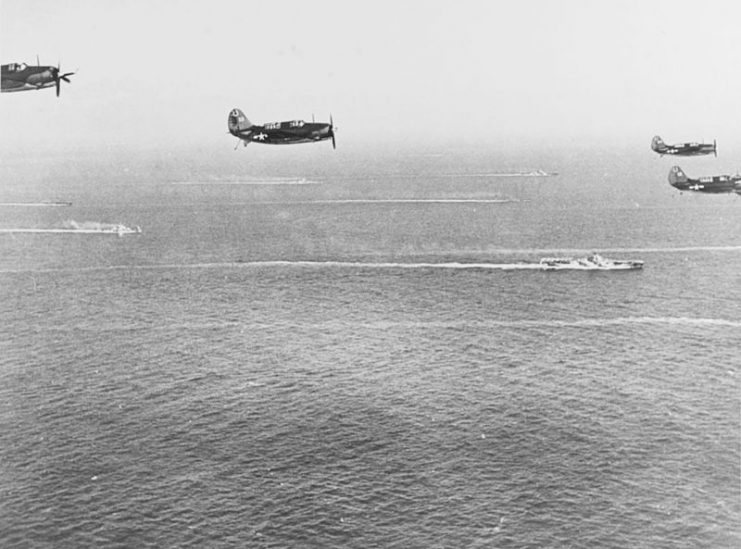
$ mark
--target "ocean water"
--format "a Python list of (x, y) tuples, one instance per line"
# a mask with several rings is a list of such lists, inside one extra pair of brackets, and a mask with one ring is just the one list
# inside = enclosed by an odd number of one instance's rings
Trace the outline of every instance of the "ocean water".
[[(741, 392), (741, 200), (736, 196), (680, 195), (665, 182), (670, 163), (641, 148), (355, 149), (341, 144), (337, 151), (318, 145), (233, 151), (141, 152), (4, 157), (0, 169), (0, 362), (0, 547), (273, 547), (730, 548), (741, 545)], [(642, 272), (543, 272), (522, 265), (545, 256), (591, 253), (646, 261)], [(12, 232), (69, 227), (71, 223), (140, 225), (139, 235)], [(540, 169), (559, 174), (549, 177), (525, 175)]]

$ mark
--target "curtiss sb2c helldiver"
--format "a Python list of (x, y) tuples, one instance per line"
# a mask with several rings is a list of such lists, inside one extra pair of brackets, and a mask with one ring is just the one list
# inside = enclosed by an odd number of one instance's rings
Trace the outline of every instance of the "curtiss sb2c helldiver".
[(730, 193), (734, 192), (741, 195), (741, 174), (732, 175), (707, 176), (696, 179), (688, 178), (680, 166), (675, 166), (671, 168), (668, 176), (668, 180), (671, 185), (681, 191), (691, 191), (709, 193)]
[(697, 156), (713, 154), (717, 157), (717, 145), (715, 139), (712, 144), (708, 143), (691, 142), (687, 143), (682, 143), (670, 145), (665, 144), (660, 136), (655, 136), (651, 143), (651, 149), (655, 152), (662, 156), (666, 154), (678, 156)]
[(37, 66), (30, 66), (25, 63), (13, 63), (1, 66), (1, 84), (0, 88), (2, 92), (11, 92), (37, 90), (52, 87), (56, 87), (56, 96), (59, 97), (61, 80), (71, 84), (71, 81), (67, 78), (75, 73), (74, 72), (62, 73), (60, 66), (43, 66), (39, 65), (37, 60)]
[(297, 120), (267, 123), (263, 125), (252, 124), (241, 110), (235, 108), (228, 114), (228, 129), (231, 134), (240, 139), (245, 146), (250, 143), (279, 144), (315, 143), (331, 139), (333, 148), (336, 148), (335, 135), (336, 128), (334, 127), (331, 115), (329, 123), (306, 122), (302, 120)]

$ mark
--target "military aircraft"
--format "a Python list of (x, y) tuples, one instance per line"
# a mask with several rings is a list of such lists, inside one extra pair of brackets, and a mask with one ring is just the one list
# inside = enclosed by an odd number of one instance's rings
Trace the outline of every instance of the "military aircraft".
[(698, 179), (689, 179), (679, 166), (673, 166), (669, 172), (668, 179), (670, 184), (681, 191), (686, 190), (709, 193), (728, 193), (735, 192), (741, 195), (741, 173), (734, 176), (726, 175), (702, 177)]
[(228, 128), (230, 133), (242, 140), (244, 147), (251, 142), (269, 144), (283, 144), (312, 143), (330, 139), (334, 148), (336, 148), (335, 131), (331, 115), (329, 123), (305, 122), (301, 120), (267, 123), (263, 125), (255, 125), (250, 122), (241, 110), (235, 108), (228, 115)]
[(73, 75), (73, 72), (61, 74), (61, 70), (59, 66), (40, 66), (37, 61), (37, 66), (29, 66), (25, 63), (13, 63), (1, 66), (1, 92), (11, 92), (33, 90), (37, 90), (54, 86), (56, 87), (56, 95), (59, 96), (60, 92), (60, 82), (63, 80), (68, 83), (71, 81), (66, 77)]
[(717, 146), (715, 141), (711, 144), (704, 144), (695, 142), (670, 145), (666, 145), (660, 136), (655, 136), (652, 141), (651, 145), (651, 149), (655, 152), (663, 156), (665, 154), (680, 156), (698, 156), (702, 155), (713, 154), (717, 157)]

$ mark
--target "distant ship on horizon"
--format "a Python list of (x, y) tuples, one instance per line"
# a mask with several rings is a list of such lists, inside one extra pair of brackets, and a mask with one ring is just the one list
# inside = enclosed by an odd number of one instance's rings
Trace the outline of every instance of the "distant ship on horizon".
[(642, 269), (644, 262), (641, 260), (615, 260), (602, 257), (595, 253), (582, 258), (560, 257), (551, 257), (541, 259), (539, 264), (545, 270), (631, 270)]

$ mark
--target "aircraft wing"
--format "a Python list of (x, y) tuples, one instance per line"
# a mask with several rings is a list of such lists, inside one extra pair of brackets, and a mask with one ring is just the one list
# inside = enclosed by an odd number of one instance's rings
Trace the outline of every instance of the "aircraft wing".
[(307, 132), (303, 131), (295, 131), (278, 129), (274, 129), (267, 132), (271, 141), (283, 141), (290, 142), (302, 139), (306, 139), (308, 136)]
[(23, 81), (15, 80), (8, 77), (2, 77), (1, 87), (3, 91), (8, 90), (12, 90), (25, 87), (26, 83)]

